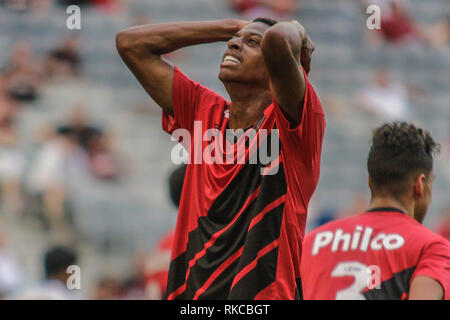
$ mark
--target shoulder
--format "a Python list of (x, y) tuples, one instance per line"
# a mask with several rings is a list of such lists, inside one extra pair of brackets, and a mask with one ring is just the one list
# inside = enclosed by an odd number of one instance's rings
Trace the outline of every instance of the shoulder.
[(319, 115), (324, 116), (324, 111), (323, 109), (317, 93), (316, 90), (306, 74), (304, 72), (306, 84), (304, 102), (305, 105), (310, 105), (312, 110), (314, 114), (318, 114)]
[(407, 241), (414, 245), (412, 246), (418, 249), (421, 248), (421, 250), (434, 249), (447, 251), (448, 256), (450, 253), (450, 245), (449, 241), (442, 236), (436, 233), (412, 218), (413, 217), (407, 217), (408, 219), (403, 224), (396, 223), (395, 228), (407, 238)]
[(434, 232), (428, 228), (422, 225), (418, 226), (418, 230), (417, 234), (422, 240), (427, 245), (436, 245), (450, 252), (450, 242), (442, 236)]
[(176, 66), (174, 68), (174, 80), (173, 87), (174, 95), (184, 90), (187, 88), (193, 91), (194, 96), (191, 98), (195, 98), (197, 96), (205, 100), (211, 100), (213, 103), (218, 101), (222, 102), (226, 101), (221, 95), (210, 89), (199, 82), (191, 79), (185, 74)]

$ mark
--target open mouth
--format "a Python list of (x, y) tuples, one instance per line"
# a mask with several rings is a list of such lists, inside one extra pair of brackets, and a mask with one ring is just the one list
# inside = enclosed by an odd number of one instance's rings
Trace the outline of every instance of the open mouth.
[(235, 64), (239, 64), (241, 62), (236, 58), (235, 57), (228, 55), (226, 55), (223, 60), (223, 63)]

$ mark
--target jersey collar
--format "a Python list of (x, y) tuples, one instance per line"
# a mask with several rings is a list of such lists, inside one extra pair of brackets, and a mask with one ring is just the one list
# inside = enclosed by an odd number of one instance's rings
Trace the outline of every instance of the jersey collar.
[(391, 207), (378, 207), (365, 211), (368, 212), (397, 212), (402, 213), (406, 215), (408, 214), (404, 211), (397, 208)]

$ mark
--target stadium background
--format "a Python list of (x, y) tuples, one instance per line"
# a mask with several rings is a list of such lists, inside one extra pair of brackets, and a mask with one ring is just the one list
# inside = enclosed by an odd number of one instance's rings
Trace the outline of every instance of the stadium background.
[[(239, 12), (225, 0), (189, 0), (79, 1), (4, 1), (0, 2), (0, 182), (2, 186), (0, 212), (0, 293), (5, 296), (21, 286), (40, 281), (42, 277), (42, 254), (54, 244), (75, 244), (82, 273), (82, 297), (87, 298), (99, 297), (99, 286), (104, 285), (104, 297), (129, 298), (146, 297), (142, 285), (126, 286), (130, 279), (138, 282), (145, 277), (145, 263), (160, 238), (175, 225), (177, 209), (170, 203), (167, 178), (174, 167), (169, 154), (174, 143), (161, 129), (160, 112), (121, 61), (115, 48), (115, 36), (119, 30), (137, 24), (176, 21), (253, 17), (262, 14), (285, 20), (298, 19), (306, 28), (316, 45), (310, 78), (318, 93), (326, 113), (327, 124), (320, 182), (310, 207), (308, 230), (324, 221), (363, 210), (368, 200), (365, 164), (371, 129), (383, 121), (395, 119), (411, 120), (428, 129), (443, 146), (435, 165), (434, 201), (424, 224), (437, 231), (449, 229), (450, 161), (450, 52), (448, 38), (449, 1), (443, 0), (411, 0), (404, 3), (414, 23), (421, 28), (421, 34), (400, 42), (392, 38), (380, 43), (371, 38), (376, 31), (367, 31), (363, 2), (355, 0), (300, 0), (295, 7), (278, 10), (254, 8)], [(169, 56), (188, 76), (226, 96), (226, 92), (217, 77), (220, 60), (225, 49), (225, 42), (184, 49)], [(373, 88), (375, 74), (386, 74), (386, 70), (391, 74), (393, 87), (402, 89), (396, 98), (404, 108), (398, 115), (374, 110), (368, 113), (361, 109), (361, 97)], [(102, 138), (84, 149), (70, 144), (60, 129), (82, 112)], [(72, 218), (68, 228), (58, 232), (48, 225), (46, 207), (57, 211), (58, 204), (42, 201), (43, 194), (64, 203), (64, 211)], [(66, 6), (81, 3), (81, 30), (67, 30)], [(64, 43), (74, 55), (64, 61), (56, 52)], [(51, 148), (71, 149), (62, 155)], [(370, 1), (385, 6), (387, 1)], [(52, 132), (59, 126), (59, 133)]]

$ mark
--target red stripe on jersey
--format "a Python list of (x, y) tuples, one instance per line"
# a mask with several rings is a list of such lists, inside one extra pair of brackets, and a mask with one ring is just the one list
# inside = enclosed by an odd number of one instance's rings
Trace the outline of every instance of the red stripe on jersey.
[(216, 269), (211, 275), (201, 288), (197, 290), (193, 299), (193, 300), (197, 300), (200, 295), (209, 288), (210, 285), (216, 280), (218, 276), (240, 257), (243, 251), (243, 247), (242, 247), (233, 254)]
[(273, 209), (275, 208), (285, 201), (286, 197), (286, 194), (285, 194), (269, 204), (258, 214), (252, 219), (249, 225), (248, 230), (249, 231), (259, 222), (263, 219), (265, 215)]
[(258, 252), (257, 257), (237, 274), (232, 283), (230, 291), (231, 291), (236, 284), (237, 283), (247, 274), (253, 269), (255, 268), (259, 259), (272, 250), (277, 247), (279, 243), (279, 239), (276, 239), (276, 240), (269, 244)]

